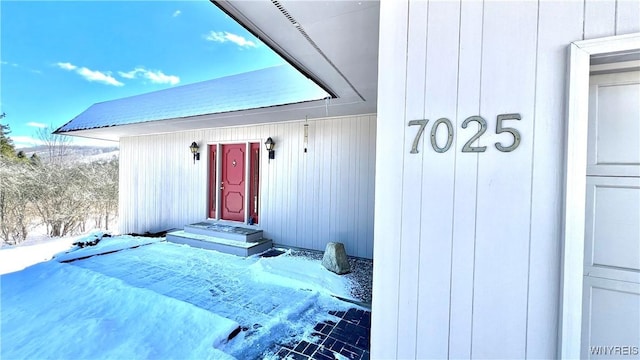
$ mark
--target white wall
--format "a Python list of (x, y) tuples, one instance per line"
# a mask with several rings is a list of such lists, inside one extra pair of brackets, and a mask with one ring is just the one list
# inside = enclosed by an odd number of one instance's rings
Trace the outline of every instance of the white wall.
[[(120, 146), (120, 232), (125, 233), (163, 230), (169, 228), (180, 228), (184, 225), (205, 219), (207, 212), (207, 143), (258, 141), (262, 144), (270, 135), (276, 143), (275, 158), (269, 162), (265, 151), (261, 152), (260, 197), (260, 226), (276, 244), (323, 250), (327, 242), (338, 241), (345, 243), (347, 254), (370, 258), (373, 254), (373, 210), (376, 118), (372, 114), (353, 117), (329, 118), (309, 121), (308, 153), (303, 152), (303, 121), (241, 127), (221, 128), (156, 135), (121, 138)], [(201, 160), (194, 165), (188, 147), (194, 140), (201, 145)]]
[[(640, 2), (636, 1), (511, 1), (415, 1), (381, 0), (376, 182), (372, 358), (555, 358), (557, 346), (561, 236), (565, 93), (567, 47), (571, 41), (640, 31)], [(454, 127), (453, 147), (446, 153), (435, 153), (428, 139), (432, 124), (440, 117), (450, 118)], [(508, 145), (513, 141), (508, 134), (495, 135), (497, 114), (520, 113), (523, 119), (504, 124), (519, 129), (523, 140), (515, 152), (503, 153), (494, 148), (496, 141)], [(478, 145), (488, 147), (485, 153), (461, 153), (462, 146), (477, 130), (476, 124), (462, 130), (461, 123), (472, 114), (486, 118), (489, 127)], [(416, 154), (409, 154), (418, 127), (406, 125), (413, 119), (430, 119)]]

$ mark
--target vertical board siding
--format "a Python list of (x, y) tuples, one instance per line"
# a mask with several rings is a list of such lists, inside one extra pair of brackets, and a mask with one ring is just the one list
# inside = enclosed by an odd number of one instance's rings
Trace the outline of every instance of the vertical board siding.
[(590, 39), (615, 35), (616, 27), (616, 13), (617, 7), (616, 0), (600, 0), (596, 1), (585, 1), (584, 8), (584, 39)]
[[(421, 193), (419, 185), (422, 180), (422, 160), (425, 153), (425, 146), (429, 142), (421, 141), (418, 148), (419, 153), (414, 156), (406, 157), (403, 166), (402, 191), (402, 213), (401, 224), (403, 229), (402, 240), (399, 247), (401, 260), (400, 267), (400, 273), (411, 274), (419, 274), (419, 259), (420, 227), (414, 225), (420, 223), (421, 217), (420, 207)], [(411, 120), (424, 118), (424, 95), (420, 92), (411, 92), (410, 89), (424, 88), (425, 80), (427, 26), (417, 19), (426, 19), (428, 15), (428, 7), (426, 2), (410, 1), (409, 6), (408, 48), (407, 67), (407, 72), (414, 75), (407, 78), (404, 91), (406, 95), (406, 122)], [(418, 286), (416, 286), (416, 277), (400, 277), (399, 282), (398, 318), (397, 323), (400, 328), (416, 329), (418, 325)], [(416, 336), (397, 336), (398, 346), (397, 358), (415, 358), (417, 353), (418, 340)], [(418, 130), (418, 126), (405, 127), (405, 139), (413, 139)], [(406, 147), (402, 150), (405, 154), (411, 150), (412, 141), (405, 141)]]
[[(455, 124), (456, 110), (457, 76), (457, 67), (445, 64), (458, 64), (459, 19), (460, 3), (456, 1), (437, 1), (430, 3), (427, 20), (426, 65), (426, 80), (424, 94), (425, 117), (430, 120), (424, 134), (424, 151), (422, 165), (421, 223), (422, 229), (419, 239), (418, 286), (419, 291), (418, 308), (419, 321), (416, 336), (419, 341), (417, 358), (446, 358), (448, 354), (448, 331), (440, 331), (440, 324), (448, 323), (449, 307), (452, 225), (456, 149), (452, 146), (446, 153), (439, 153), (434, 150), (431, 139), (434, 123), (441, 118), (446, 118)], [(440, 124), (436, 134), (439, 146), (446, 144), (447, 127)], [(455, 127), (452, 134), (455, 139), (456, 131)]]
[[(565, 96), (567, 44), (580, 38), (582, 29), (581, 18), (574, 15), (582, 12), (583, 6), (581, 2), (567, 2), (556, 3), (541, 2), (539, 9), (537, 70), (535, 108), (536, 119), (533, 136), (534, 144), (532, 163), (534, 175), (532, 185), (530, 233), (528, 302), (527, 317), (527, 340), (526, 357), (534, 359), (550, 359), (556, 357), (558, 332), (556, 327), (550, 329), (549, 324), (555, 324), (558, 318), (559, 280), (561, 257), (560, 243), (562, 227), (558, 219), (562, 219), (563, 177), (563, 147), (565, 135)], [(561, 23), (558, 18), (564, 19)]]
[[(155, 135), (122, 138), (120, 142), (121, 154), (120, 190), (121, 232), (125, 233), (166, 230), (207, 218), (208, 164), (208, 144), (257, 142), (263, 143), (270, 135), (276, 143), (274, 160), (269, 160), (265, 151), (261, 151), (260, 170), (260, 226), (265, 232), (265, 236), (282, 245), (322, 250), (329, 241), (344, 242), (348, 254), (368, 258), (373, 256), (373, 219), (372, 203), (375, 154), (376, 117), (371, 114), (354, 117), (331, 118), (309, 121), (309, 142), (307, 154), (303, 150), (304, 121), (230, 128), (220, 128)], [(194, 164), (188, 147), (193, 140), (200, 144), (200, 160)]]
[[(450, 358), (462, 359), (471, 357), (472, 311), (475, 257), (475, 228), (478, 160), (481, 154), (468, 154), (455, 158), (455, 170), (453, 212), (452, 251), (451, 276), (449, 335), (448, 353)], [(482, 46), (483, 40), (483, 4), (479, 2), (470, 2), (462, 1), (460, 11), (460, 41), (458, 45), (460, 52), (457, 65), (457, 114), (454, 125), (457, 133), (454, 144), (455, 151), (459, 152), (466, 141), (471, 138), (477, 130), (472, 126), (462, 130), (461, 125), (468, 116), (480, 113), (480, 99)]]
[(636, 0), (590, 0), (584, 2), (584, 19), (583, 40), (616, 35), (622, 35), (640, 31), (640, 2)]
[[(380, 9), (378, 131), (376, 174), (372, 358), (554, 358), (557, 350), (561, 242), (565, 128), (565, 96), (567, 48), (572, 41), (640, 31), (640, 2), (627, 0), (526, 2), (382, 0)], [(450, 150), (443, 154), (433, 151), (429, 138), (433, 123), (443, 116), (453, 121), (454, 141)], [(503, 126), (516, 128), (523, 136), (519, 147), (509, 154), (498, 151), (494, 144), (510, 145), (514, 139), (508, 133), (496, 134), (497, 114), (520, 113), (521, 121), (505, 121)], [(477, 124), (461, 129), (462, 121), (476, 114), (487, 120), (487, 131), (474, 146), (488, 146), (484, 153), (461, 153), (461, 148), (477, 131)], [(407, 126), (413, 119), (430, 119), (415, 154), (409, 154), (418, 126)]]
[[(528, 205), (531, 191), (531, 162), (533, 139), (536, 57), (537, 29), (537, 4), (533, 2), (514, 2), (508, 3), (486, 2), (484, 7), (483, 44), (480, 113), (488, 123), (487, 134), (479, 139), (482, 146), (487, 146), (487, 150), (479, 155), (478, 174), (478, 189), (476, 211), (476, 251), (473, 320), (472, 357), (488, 357), (525, 358), (528, 255), (530, 210)], [(509, 153), (499, 152), (493, 143), (511, 144), (513, 137), (507, 134), (495, 135), (497, 114), (520, 112), (523, 121), (508, 121), (504, 126), (515, 127), (524, 135), (517, 150)]]
[(634, 0), (618, 0), (617, 4), (616, 19), (616, 24), (615, 35), (623, 35), (639, 31), (640, 25), (640, 1)]
[[(375, 240), (373, 273), (374, 283), (373, 290), (371, 344), (371, 354), (374, 359), (391, 359), (398, 358), (398, 336), (415, 336), (415, 328), (408, 324), (399, 324), (400, 293), (399, 295), (400, 264), (401, 260), (400, 251), (404, 237), (402, 231), (402, 202), (397, 200), (402, 198), (403, 165), (408, 147), (405, 137), (406, 111), (405, 103), (406, 99), (407, 63), (408, 1), (380, 1), (380, 22), (378, 68), (378, 119), (385, 119), (377, 122), (375, 173), (375, 213), (374, 236)], [(413, 278), (414, 274), (404, 274)]]

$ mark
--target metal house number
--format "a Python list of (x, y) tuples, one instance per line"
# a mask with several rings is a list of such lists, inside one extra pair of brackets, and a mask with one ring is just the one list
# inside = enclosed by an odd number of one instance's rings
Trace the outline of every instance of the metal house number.
[[(446, 118), (439, 118), (432, 126), (430, 134), (431, 145), (434, 150), (439, 153), (443, 153), (449, 150), (452, 144), (454, 131), (453, 126), (450, 120)], [(510, 152), (516, 149), (519, 145), (521, 141), (521, 137), (520, 133), (517, 129), (503, 126), (503, 122), (509, 120), (521, 120), (521, 115), (518, 113), (502, 114), (497, 116), (496, 130), (495, 134), (508, 133), (513, 137), (513, 141), (510, 145), (506, 146), (499, 142), (494, 144), (497, 149), (502, 152)], [(486, 146), (472, 146), (472, 144), (482, 136), (487, 130), (487, 123), (485, 119), (480, 116), (470, 116), (460, 125), (464, 130), (473, 122), (477, 122), (480, 127), (476, 133), (463, 145), (462, 152), (486, 152)], [(408, 126), (419, 126), (410, 151), (411, 154), (418, 154), (418, 146), (421, 137), (429, 120), (427, 119), (420, 120), (412, 120), (408, 122)], [(443, 147), (437, 142), (436, 135), (438, 129), (440, 125), (445, 125), (447, 132), (446, 142)]]

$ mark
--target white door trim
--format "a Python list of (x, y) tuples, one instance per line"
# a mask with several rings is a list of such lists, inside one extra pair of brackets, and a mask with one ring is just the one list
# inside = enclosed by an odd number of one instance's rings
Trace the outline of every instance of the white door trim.
[(564, 359), (580, 359), (582, 320), (582, 297), (584, 253), (585, 207), (586, 177), (590, 60), (591, 56), (633, 50), (640, 50), (640, 33), (625, 35), (573, 42), (569, 47), (569, 74), (567, 92), (566, 120), (565, 178), (563, 224), (562, 274), (560, 294), (559, 335), (558, 357)]

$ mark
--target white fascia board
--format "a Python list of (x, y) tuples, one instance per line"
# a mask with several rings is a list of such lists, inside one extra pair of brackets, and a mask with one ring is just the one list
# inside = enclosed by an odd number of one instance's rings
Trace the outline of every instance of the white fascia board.
[(322, 100), (304, 103), (241, 111), (197, 116), (185, 118), (170, 119), (132, 124), (72, 131), (61, 134), (65, 135), (112, 141), (117, 141), (122, 137), (146, 135), (215, 128), (266, 124), (271, 123), (330, 117), (366, 114), (371, 114), (376, 112), (375, 104), (354, 99), (350, 102), (346, 99), (329, 99), (328, 101)]

